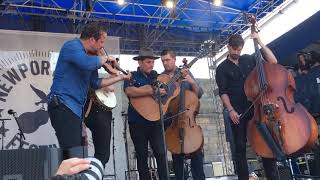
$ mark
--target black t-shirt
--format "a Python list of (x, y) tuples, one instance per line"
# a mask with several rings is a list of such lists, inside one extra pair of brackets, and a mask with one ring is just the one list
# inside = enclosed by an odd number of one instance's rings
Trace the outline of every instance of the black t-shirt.
[(237, 65), (231, 61), (227, 59), (218, 66), (216, 70), (216, 80), (219, 90), (219, 95), (227, 94), (229, 96), (231, 104), (237, 113), (242, 114), (252, 103), (248, 101), (244, 91), (244, 83), (247, 77), (252, 70), (255, 66), (255, 60), (253, 55), (242, 55), (239, 59), (239, 64)]
[(311, 113), (320, 113), (320, 66), (318, 66), (310, 69), (307, 74), (298, 76), (295, 78), (296, 84), (295, 100), (300, 103)]

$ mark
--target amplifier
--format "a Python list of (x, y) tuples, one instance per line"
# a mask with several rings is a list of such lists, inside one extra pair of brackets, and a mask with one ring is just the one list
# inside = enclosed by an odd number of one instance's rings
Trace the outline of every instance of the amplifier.
[(292, 180), (292, 177), (289, 167), (278, 167), (279, 177), (280, 180)]
[(0, 180), (44, 180), (48, 179), (54, 175), (59, 165), (62, 160), (62, 151), (57, 148), (41, 148), (37, 149), (27, 149), (5, 150), (0, 150)]

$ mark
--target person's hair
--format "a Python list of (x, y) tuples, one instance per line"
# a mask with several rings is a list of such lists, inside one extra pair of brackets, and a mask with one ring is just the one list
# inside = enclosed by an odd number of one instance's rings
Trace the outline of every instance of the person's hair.
[(311, 51), (310, 54), (311, 54), (311, 58), (314, 62), (315, 64), (316, 62), (320, 63), (320, 54), (319, 53), (315, 51)]
[(164, 51), (163, 49), (160, 55), (163, 56), (168, 55), (169, 54), (172, 58), (176, 58), (176, 53), (172, 50), (168, 49), (164, 49)]
[(297, 55), (298, 59), (300, 57), (298, 56), (303, 56), (305, 60), (305, 65), (303, 66), (299, 60), (298, 62), (298, 66), (299, 64), (300, 69), (306, 69), (306, 68), (308, 69), (316, 63), (319, 62), (320, 64), (320, 54), (315, 51), (311, 51), (309, 52), (298, 52)]
[(228, 41), (228, 45), (232, 47), (243, 47), (244, 45), (244, 40), (241, 35), (237, 34), (232, 35), (230, 36)]
[(81, 39), (85, 40), (90, 38), (92, 37), (96, 40), (100, 39), (100, 38), (102, 34), (107, 32), (106, 30), (100, 23), (96, 22), (92, 22), (92, 23), (87, 24), (83, 27), (81, 32), (80, 39)]

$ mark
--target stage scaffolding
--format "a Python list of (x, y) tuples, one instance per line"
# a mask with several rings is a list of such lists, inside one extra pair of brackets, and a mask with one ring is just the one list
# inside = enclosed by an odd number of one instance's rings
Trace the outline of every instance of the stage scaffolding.
[(210, 49), (209, 54), (207, 57), (207, 61), (209, 69), (210, 81), (210, 86), (212, 93), (213, 112), (212, 116), (215, 123), (215, 129), (217, 137), (217, 150), (216, 159), (219, 159), (222, 164), (223, 175), (234, 175), (234, 168), (232, 159), (230, 146), (229, 142), (226, 141), (225, 130), (224, 121), (222, 111), (223, 113), (223, 106), (218, 93), (218, 89), (217, 84), (215, 79), (216, 69), (217, 65), (215, 55), (216, 51), (210, 46), (209, 46), (211, 50)]
[[(105, 23), (108, 29), (109, 35), (120, 37), (120, 48), (121, 54), (138, 54), (140, 47), (145, 46), (152, 47), (158, 53), (158, 49), (168, 48), (176, 50), (178, 56), (196, 56), (202, 42), (211, 38), (212, 34), (216, 35), (214, 41), (219, 41), (219, 48), (224, 46), (230, 34), (238, 33), (240, 34), (249, 28), (246, 18), (248, 13), (256, 15), (258, 21), (272, 11), (283, 4), (286, 0), (258, 0), (246, 9), (241, 10), (226, 6), (217, 9), (213, 6), (212, 1), (201, 0), (193, 1), (198, 7), (189, 6), (191, 1), (178, 0), (176, 9), (180, 13), (173, 13), (162, 6), (158, 4), (135, 1), (126, 4), (120, 8), (111, 8), (118, 6), (116, 1), (102, 0), (89, 1), (81, 0), (64, 1), (69, 3), (64, 3), (60, 0), (4, 0), (0, 5), (0, 21), (13, 27), (18, 24), (22, 24), (22, 30), (49, 32), (54, 32), (54, 29), (59, 29), (59, 32), (72, 33), (78, 33), (84, 23), (91, 21), (97, 21)], [(204, 21), (201, 16), (197, 17), (190, 16), (194, 13), (202, 14), (209, 17), (219, 17), (217, 21), (211, 18)], [(84, 2), (92, 2), (93, 9), (88, 9)], [(236, 16), (231, 20), (227, 20), (223, 15)], [(153, 14), (147, 10), (151, 8), (157, 9)], [(205, 25), (205, 23), (212, 24), (217, 24), (220, 26), (213, 26)], [(142, 18), (144, 21), (138, 20)], [(202, 25), (197, 24), (202, 23)]]

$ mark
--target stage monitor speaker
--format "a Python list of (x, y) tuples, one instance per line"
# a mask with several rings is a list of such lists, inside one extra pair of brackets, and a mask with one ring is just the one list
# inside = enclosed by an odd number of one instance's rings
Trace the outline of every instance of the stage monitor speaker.
[(292, 180), (291, 172), (290, 171), (289, 167), (278, 167), (279, 176), (280, 180)]
[(62, 153), (60, 149), (56, 148), (41, 148), (37, 149), (26, 149), (8, 150), (4, 150), (0, 151), (0, 180), (45, 180), (49, 178), (54, 175), (59, 165), (62, 160)]
[(203, 167), (204, 173), (206, 178), (210, 178), (213, 177), (214, 173), (213, 175), (213, 167), (212, 163), (205, 163), (204, 165), (203, 163)]

